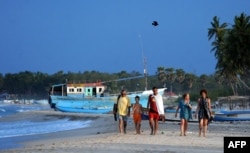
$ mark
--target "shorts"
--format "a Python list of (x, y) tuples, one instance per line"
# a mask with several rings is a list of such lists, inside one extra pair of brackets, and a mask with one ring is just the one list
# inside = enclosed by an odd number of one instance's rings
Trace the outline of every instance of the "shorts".
[(127, 121), (128, 119), (128, 117), (123, 115), (119, 115), (119, 113), (117, 113), (119, 120)]
[(155, 120), (159, 120), (160, 117), (158, 113), (153, 112), (149, 112), (149, 121), (151, 119)]
[(135, 122), (141, 122), (141, 114), (139, 113), (135, 113), (137, 114), (133, 114), (134, 123)]

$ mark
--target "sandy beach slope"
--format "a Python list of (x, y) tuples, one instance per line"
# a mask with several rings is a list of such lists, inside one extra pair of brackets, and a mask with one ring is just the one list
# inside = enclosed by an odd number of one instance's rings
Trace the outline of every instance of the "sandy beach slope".
[(209, 130), (206, 138), (202, 137), (198, 137), (198, 127), (197, 123), (189, 123), (189, 130), (187, 136), (179, 136), (179, 122), (170, 122), (160, 123), (158, 134), (151, 137), (148, 121), (142, 121), (142, 135), (135, 135), (134, 125), (131, 117), (128, 125), (127, 134), (118, 134), (117, 122), (114, 121), (112, 114), (99, 115), (83, 114), (77, 114), (65, 113), (50, 111), (38, 111), (34, 112), (28, 112), (15, 115), (0, 120), (17, 120), (25, 118), (27, 119), (39, 121), (46, 120), (52, 120), (66, 117), (75, 120), (84, 120), (89, 119), (93, 120), (90, 126), (85, 128), (54, 133), (37, 135), (23, 141), (17, 142), (23, 145), (22, 147), (9, 150), (0, 150), (0, 152), (7, 153), (42, 153), (46, 152), (55, 153), (80, 153), (84, 152), (118, 153), (116, 152), (125, 153), (127, 152), (132, 153), (156, 152), (167, 153), (211, 153), (223, 153), (223, 136), (250, 136), (250, 127), (249, 129), (250, 122), (224, 123), (211, 123), (209, 126)]

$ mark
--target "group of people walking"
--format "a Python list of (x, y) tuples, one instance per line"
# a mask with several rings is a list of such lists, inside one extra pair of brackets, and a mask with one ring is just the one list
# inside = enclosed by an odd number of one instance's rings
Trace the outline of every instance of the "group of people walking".
[[(140, 97), (138, 96), (135, 97), (135, 104), (131, 105), (129, 97), (126, 95), (126, 91), (123, 89), (117, 99), (117, 103), (115, 104), (113, 109), (114, 113), (119, 121), (119, 132), (126, 134), (127, 121), (130, 114), (130, 110), (132, 106), (133, 118), (135, 126), (136, 134), (140, 134), (141, 130), (140, 131), (141, 125), (141, 117), (144, 109), (140, 103)], [(148, 100), (147, 107), (146, 109), (148, 113), (149, 123), (151, 131), (151, 135), (157, 134), (158, 126), (158, 121), (161, 120), (164, 122), (165, 120), (164, 106), (162, 96), (158, 94), (158, 90), (156, 87), (152, 87), (153, 94), (149, 95)], [(206, 136), (208, 122), (211, 117), (211, 105), (210, 99), (206, 90), (202, 89), (200, 92), (200, 98), (198, 99), (197, 108), (194, 117), (197, 118), (198, 116), (199, 128), (199, 136)], [(180, 136), (186, 136), (188, 127), (188, 121), (193, 118), (192, 107), (190, 100), (190, 95), (187, 93), (185, 93), (179, 103), (176, 110), (175, 117), (177, 117), (179, 111), (180, 123)]]

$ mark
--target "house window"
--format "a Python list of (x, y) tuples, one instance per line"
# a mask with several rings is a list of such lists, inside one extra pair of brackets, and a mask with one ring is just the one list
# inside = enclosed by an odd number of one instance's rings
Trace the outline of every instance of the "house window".
[(77, 88), (77, 92), (82, 92), (82, 88)]

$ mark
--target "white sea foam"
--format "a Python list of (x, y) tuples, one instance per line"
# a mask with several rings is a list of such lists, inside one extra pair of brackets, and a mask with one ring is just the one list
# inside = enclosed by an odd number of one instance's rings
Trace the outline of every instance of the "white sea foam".
[(50, 133), (54, 132), (70, 130), (75, 129), (82, 128), (90, 126), (90, 125), (92, 121), (91, 120), (85, 121), (70, 121), (67, 119), (64, 119), (60, 120), (51, 121), (41, 122), (21, 121), (13, 122), (0, 123), (0, 138), (4, 138), (11, 137), (19, 136), (32, 135), (46, 133)]
[(0, 111), (5, 112), (6, 112), (6, 110), (1, 108), (0, 107)]
[[(72, 120), (64, 119), (60, 119), (58, 120), (50, 120), (38, 122), (37, 121), (33, 122), (26, 120), (13, 121), (7, 122), (9, 121), (0, 122), (0, 138), (5, 138), (17, 136), (34, 135), (36, 134), (49, 133), (74, 129), (82, 128), (86, 127), (90, 125), (92, 121), (90, 120), (86, 121)], [(30, 111), (39, 110), (48, 110), (50, 109), (49, 105), (41, 105), (35, 104), (31, 105), (17, 104), (11, 104), (1, 103), (0, 106), (0, 118), (3, 118), (9, 115)]]
[(43, 99), (41, 100), (37, 100), (33, 103), (37, 104), (44, 105), (49, 105), (48, 100), (47, 99)]

